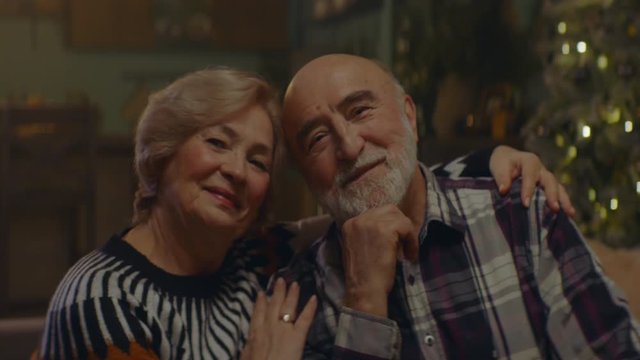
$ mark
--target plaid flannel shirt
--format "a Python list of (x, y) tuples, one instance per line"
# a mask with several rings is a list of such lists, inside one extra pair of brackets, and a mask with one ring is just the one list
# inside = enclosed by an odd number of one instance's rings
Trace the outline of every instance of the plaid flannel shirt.
[(305, 253), (299, 255), (279, 274), (289, 282), (298, 281), (301, 287), (300, 308), (312, 294), (318, 294), (319, 306), (307, 340), (304, 358), (365, 359), (443, 359), (448, 358), (471, 359), (510, 358), (521, 359), (640, 359), (640, 332), (629, 311), (624, 298), (605, 276), (574, 223), (562, 212), (554, 214), (546, 206), (543, 191), (537, 190), (528, 210), (520, 201), (520, 182), (515, 182), (508, 196), (500, 196), (492, 179), (437, 178), (426, 167), (421, 168), (427, 184), (427, 208), (420, 236), (419, 263), (398, 262), (395, 283), (389, 297), (389, 318), (380, 318), (342, 306), (344, 284), (339, 243), (340, 233), (335, 225)]

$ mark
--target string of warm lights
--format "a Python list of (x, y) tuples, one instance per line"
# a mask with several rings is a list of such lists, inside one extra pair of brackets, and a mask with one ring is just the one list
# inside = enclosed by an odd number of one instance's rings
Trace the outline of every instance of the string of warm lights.
[(629, 246), (640, 244), (640, 135), (637, 130), (640, 119), (640, 38), (637, 33), (640, 26), (640, 2), (636, 0), (577, 0), (570, 2), (547, 0), (544, 9), (545, 18), (551, 29), (547, 38), (542, 39), (540, 48), (545, 58), (544, 77), (550, 95), (524, 129), (527, 146), (541, 156), (567, 186), (579, 213), (578, 221), (586, 234), (612, 245)]

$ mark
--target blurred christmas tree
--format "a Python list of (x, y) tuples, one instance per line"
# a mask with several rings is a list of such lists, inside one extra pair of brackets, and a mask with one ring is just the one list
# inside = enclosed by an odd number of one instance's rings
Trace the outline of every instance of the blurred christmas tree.
[(577, 220), (585, 234), (613, 246), (631, 246), (640, 244), (640, 78), (640, 0), (547, 0), (542, 10), (543, 21), (548, 30), (541, 40), (540, 49), (545, 59), (544, 78), (549, 93), (536, 114), (523, 129), (527, 148), (537, 152), (568, 188), (571, 198), (579, 213)]

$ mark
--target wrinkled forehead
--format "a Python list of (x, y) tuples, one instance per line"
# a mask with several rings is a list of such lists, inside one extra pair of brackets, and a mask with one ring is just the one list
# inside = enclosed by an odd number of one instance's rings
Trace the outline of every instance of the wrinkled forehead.
[(381, 69), (373, 63), (363, 61), (358, 63), (354, 62), (332, 64), (328, 66), (314, 66), (302, 69), (293, 79), (289, 86), (285, 95), (283, 112), (285, 123), (297, 120), (301, 120), (309, 115), (308, 113), (321, 108), (326, 108), (330, 109), (334, 107), (351, 94), (363, 91), (369, 91), (381, 97), (388, 94), (393, 95), (393, 80)]

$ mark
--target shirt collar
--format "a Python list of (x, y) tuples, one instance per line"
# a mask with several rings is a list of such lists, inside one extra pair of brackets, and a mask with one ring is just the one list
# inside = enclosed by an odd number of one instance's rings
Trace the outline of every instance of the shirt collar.
[(442, 182), (448, 179), (438, 178), (423, 164), (419, 163), (421, 172), (425, 180), (427, 191), (427, 207), (425, 212), (423, 225), (420, 232), (420, 243), (422, 243), (426, 237), (429, 226), (433, 221), (438, 222), (460, 233), (464, 233), (466, 228), (464, 220), (458, 209), (453, 202), (450, 194), (446, 193), (442, 188)]

